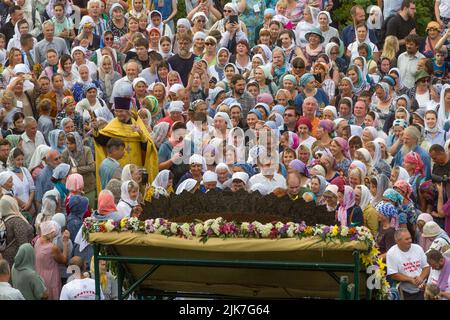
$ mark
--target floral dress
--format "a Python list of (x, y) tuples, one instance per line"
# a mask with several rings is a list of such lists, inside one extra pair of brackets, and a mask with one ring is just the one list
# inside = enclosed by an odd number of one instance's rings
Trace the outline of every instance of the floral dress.
[(240, 18), (245, 24), (247, 28), (247, 30), (250, 47), (252, 47), (256, 44), (254, 43), (256, 28), (264, 22), (264, 12), (266, 8), (265, 0), (247, 0), (247, 5), (245, 11), (241, 13)]
[(294, 29), (298, 23), (303, 19), (303, 13), (308, 1), (309, 0), (297, 0), (296, 3), (296, 7), (291, 10), (287, 9), (286, 12), (286, 17), (290, 20), (293, 25)]

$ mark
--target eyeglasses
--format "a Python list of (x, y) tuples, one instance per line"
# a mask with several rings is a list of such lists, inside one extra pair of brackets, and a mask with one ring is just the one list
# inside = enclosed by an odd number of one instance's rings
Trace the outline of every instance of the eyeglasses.
[(203, 19), (197, 19), (196, 21), (203, 23), (204, 23), (207, 21)]
[(296, 115), (292, 114), (284, 114), (285, 117), (293, 117)]
[(107, 41), (112, 41), (113, 39), (113, 37), (105, 37), (104, 40)]
[(234, 11), (230, 10), (224, 10), (224, 13), (231, 13)]
[(424, 83), (429, 83), (430, 81), (430, 79), (421, 79), (420, 81)]
[(429, 31), (440, 31), (436, 28), (431, 28), (427, 29), (427, 33)]
[(54, 157), (53, 161), (57, 161), (61, 159), (61, 156), (59, 156), (55, 158)]
[(216, 44), (212, 43), (208, 43), (210, 42), (204, 44), (207, 46), (209, 45), (213, 46)]

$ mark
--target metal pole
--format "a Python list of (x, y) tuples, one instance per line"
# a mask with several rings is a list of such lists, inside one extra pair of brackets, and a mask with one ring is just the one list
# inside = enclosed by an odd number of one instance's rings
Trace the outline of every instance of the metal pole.
[(124, 271), (121, 262), (117, 262), (118, 280), (118, 300), (122, 300), (123, 298), (122, 294), (124, 278)]
[(353, 253), (355, 269), (354, 272), (354, 283), (355, 289), (354, 293), (355, 293), (353, 298), (356, 300), (359, 300), (359, 287), (360, 267), (360, 256), (359, 251), (355, 250)]
[(346, 276), (341, 276), (340, 280), (339, 289), (339, 299), (342, 300), (346, 300), (347, 293), (348, 281), (348, 277)]
[(94, 250), (94, 264), (95, 284), (95, 294), (96, 300), (100, 300), (101, 299), (100, 288), (100, 280), (99, 261), (99, 244), (95, 243), (93, 244)]

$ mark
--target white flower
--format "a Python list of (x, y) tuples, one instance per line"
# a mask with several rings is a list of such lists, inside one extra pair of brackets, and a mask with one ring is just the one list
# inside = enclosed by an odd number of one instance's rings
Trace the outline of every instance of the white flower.
[(177, 223), (171, 223), (170, 228), (171, 233), (176, 234), (177, 232), (178, 227)]
[(216, 235), (220, 235), (220, 231), (219, 230), (220, 226), (218, 222), (217, 224), (216, 220), (211, 226), (211, 228)]
[(113, 220), (107, 220), (106, 224), (105, 222), (105, 227), (108, 232), (110, 232), (114, 230)]
[(288, 237), (294, 237), (294, 233), (296, 229), (296, 226), (292, 224), (290, 225), (289, 226), (287, 230), (287, 233)]
[(285, 225), (281, 222), (277, 222), (275, 225), (275, 226), (278, 231)]
[(314, 231), (314, 235), (322, 235), (323, 233), (323, 232), (322, 228), (318, 227), (319, 228), (315, 228)]
[(199, 237), (202, 235), (204, 228), (203, 229), (203, 224), (199, 223), (197, 224), (196, 224), (194, 229), (195, 231), (196, 236)]
[(349, 228), (345, 226), (344, 225), (341, 229), (341, 236), (345, 236), (344, 237), (348, 235)]
[(247, 232), (248, 232), (249, 226), (250, 224), (246, 222), (245, 222), (241, 224), (241, 230)]
[(154, 226), (157, 230), (160, 226), (160, 218), (157, 218), (154, 223)]
[(204, 230), (208, 230), (210, 226), (214, 223), (214, 219), (208, 219), (208, 220), (204, 222)]
[(188, 223), (184, 223), (181, 227), (181, 229), (183, 233), (183, 235), (187, 237), (191, 237), (192, 235), (192, 234), (190, 230), (190, 225)]

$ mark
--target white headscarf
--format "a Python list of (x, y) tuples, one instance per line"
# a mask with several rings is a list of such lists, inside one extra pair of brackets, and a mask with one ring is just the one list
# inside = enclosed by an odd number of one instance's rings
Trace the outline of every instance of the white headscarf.
[(440, 95), (440, 106), (438, 111), (437, 124), (436, 126), (440, 129), (443, 129), (446, 122), (449, 121), (450, 121), (450, 116), (448, 117), (446, 116), (445, 107), (445, 98), (444, 100), (445, 94), (445, 92), (448, 88), (450, 91), (450, 86), (449, 84), (445, 84), (442, 88)]
[(226, 122), (227, 124), (227, 128), (230, 129), (232, 128), (232, 125), (231, 120), (228, 114), (224, 112), (217, 112), (215, 116), (214, 115), (214, 119), (218, 118), (219, 117), (223, 118)]
[(380, 144), (374, 141), (373, 143), (374, 145), (375, 151), (374, 149), (374, 154), (372, 163), (373, 165), (377, 164), (381, 159), (382, 161), (381, 149)]
[(132, 200), (130, 197), (128, 190), (130, 182), (135, 182), (131, 180), (126, 180), (128, 181), (123, 182), (121, 186), (121, 201), (125, 202), (132, 207), (138, 205), (138, 201), (136, 200)]
[(123, 167), (123, 168), (121, 176), (121, 180), (122, 182), (130, 180), (134, 180), (132, 179), (131, 168), (131, 164), (128, 164)]
[(194, 179), (189, 178), (189, 179), (184, 180), (178, 187), (176, 191), (176, 195), (178, 195), (182, 193), (183, 191), (187, 191), (189, 192), (193, 190), (197, 184), (198, 182)]
[(372, 196), (369, 189), (364, 185), (358, 185), (358, 186), (361, 190), (361, 196), (360, 200), (359, 207), (364, 211), (370, 203), (373, 197)]
[(368, 17), (367, 22), (367, 26), (369, 30), (380, 30), (382, 26), (383, 20), (383, 15), (380, 7), (379, 7), (375, 5), (372, 5), (367, 8)]
[(397, 167), (399, 168), (399, 172), (398, 176), (397, 181), (402, 180), (403, 180), (408, 182), (410, 178), (410, 176), (405, 168), (401, 167), (402, 166)]
[(160, 171), (153, 181), (152, 183), (152, 187), (154, 187), (153, 197), (157, 199), (158, 199), (160, 195), (167, 197), (170, 195), (167, 191), (168, 184), (170, 176), (170, 171), (166, 169), (163, 169), (165, 170)]
[(202, 171), (205, 172), (207, 171), (206, 161), (204, 157), (200, 155), (196, 154), (193, 154), (189, 159), (189, 165), (194, 164), (201, 164), (202, 166)]
[(4, 171), (0, 173), (0, 187), (4, 185), (9, 179), (13, 177), (12, 173), (9, 171)]

